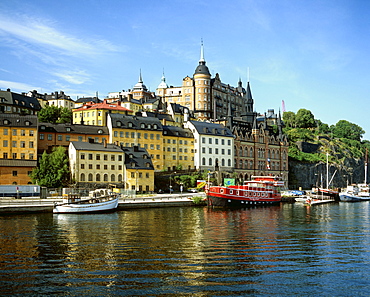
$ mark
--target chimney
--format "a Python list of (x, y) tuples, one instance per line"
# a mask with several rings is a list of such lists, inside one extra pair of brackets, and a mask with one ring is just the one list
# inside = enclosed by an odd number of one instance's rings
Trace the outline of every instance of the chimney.
[(107, 143), (105, 138), (103, 138), (103, 144), (104, 148), (107, 148)]
[(133, 148), (134, 148), (134, 152), (138, 152), (139, 151), (139, 147), (136, 145), (134, 145)]
[(131, 102), (133, 97), (132, 94), (128, 94), (128, 99), (126, 99), (130, 102)]
[(165, 127), (166, 123), (166, 119), (164, 117), (162, 120), (162, 125), (164, 125)]

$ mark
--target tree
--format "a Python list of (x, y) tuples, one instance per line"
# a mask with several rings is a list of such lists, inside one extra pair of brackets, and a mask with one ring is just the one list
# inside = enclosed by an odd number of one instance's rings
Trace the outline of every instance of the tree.
[(299, 109), (297, 113), (295, 118), (296, 120), (296, 126), (299, 128), (315, 128), (316, 126), (316, 124), (314, 116), (309, 110), (305, 109)]
[(283, 119), (285, 126), (291, 128), (295, 128), (296, 126), (296, 116), (294, 112), (288, 111), (283, 113)]
[(33, 169), (30, 177), (33, 183), (42, 186), (54, 188), (57, 188), (68, 185), (70, 178), (70, 172), (68, 164), (68, 157), (66, 154), (66, 149), (60, 146), (55, 148), (54, 147), (51, 155), (44, 152), (40, 161), (39, 166)]
[(61, 107), (60, 110), (60, 115), (58, 121), (57, 119), (57, 123), (72, 123), (72, 119), (73, 115), (71, 110), (66, 107)]
[(41, 109), (38, 115), (38, 118), (40, 122), (53, 123), (51, 124), (62, 123), (71, 123), (72, 121), (72, 111), (65, 107), (60, 107), (60, 108), (53, 105), (49, 106), (48, 104), (47, 106)]
[(345, 120), (340, 120), (333, 126), (332, 127), (332, 132), (334, 137), (341, 138), (345, 138), (353, 140), (361, 141), (362, 136), (365, 132), (361, 127), (355, 124)]

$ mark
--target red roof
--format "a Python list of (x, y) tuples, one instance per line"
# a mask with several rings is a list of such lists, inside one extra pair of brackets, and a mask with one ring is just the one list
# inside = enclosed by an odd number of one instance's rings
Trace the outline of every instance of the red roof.
[(108, 110), (123, 111), (133, 112), (131, 110), (121, 106), (121, 102), (111, 103), (107, 103), (107, 101), (105, 99), (102, 103), (98, 103), (90, 102), (86, 103), (81, 107), (73, 111), (95, 110), (102, 109)]

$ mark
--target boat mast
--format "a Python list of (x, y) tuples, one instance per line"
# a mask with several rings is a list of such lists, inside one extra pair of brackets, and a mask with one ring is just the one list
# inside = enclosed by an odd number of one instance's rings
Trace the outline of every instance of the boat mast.
[(329, 189), (329, 168), (328, 157), (329, 153), (325, 154), (327, 155), (327, 161), (326, 176), (327, 174), (326, 179), (326, 189)]
[(364, 183), (366, 186), (367, 182), (367, 170), (368, 154), (368, 150), (366, 147), (365, 160), (365, 178)]

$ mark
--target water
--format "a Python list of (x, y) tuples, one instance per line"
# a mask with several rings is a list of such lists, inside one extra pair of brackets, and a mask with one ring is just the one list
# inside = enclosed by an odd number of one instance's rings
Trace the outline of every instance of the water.
[(297, 204), (284, 204), (277, 206), (238, 210), (215, 210), (204, 208), (160, 208), (123, 211), (109, 214), (85, 215), (39, 214), (8, 216), (0, 216), (0, 295), (17, 296), (167, 296), (368, 296), (370, 292), (369, 202), (355, 203), (334, 203), (308, 207)]

